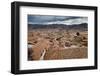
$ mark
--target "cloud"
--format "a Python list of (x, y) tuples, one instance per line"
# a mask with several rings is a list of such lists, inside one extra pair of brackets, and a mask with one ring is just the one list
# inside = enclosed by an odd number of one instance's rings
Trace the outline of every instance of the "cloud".
[(87, 22), (87, 17), (83, 17), (71, 16), (57, 16), (43, 15), (28, 15), (28, 24), (54, 24), (52, 23), (59, 24), (74, 24), (72, 23), (79, 24), (77, 23)]

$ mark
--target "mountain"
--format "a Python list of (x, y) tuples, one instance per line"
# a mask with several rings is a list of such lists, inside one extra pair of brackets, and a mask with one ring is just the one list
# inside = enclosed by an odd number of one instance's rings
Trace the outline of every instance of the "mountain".
[(59, 24), (28, 24), (28, 30), (39, 29), (55, 29), (59, 28), (69, 30), (77, 30), (86, 31), (88, 27), (88, 24), (86, 23), (82, 23), (80, 24), (75, 24), (71, 25)]

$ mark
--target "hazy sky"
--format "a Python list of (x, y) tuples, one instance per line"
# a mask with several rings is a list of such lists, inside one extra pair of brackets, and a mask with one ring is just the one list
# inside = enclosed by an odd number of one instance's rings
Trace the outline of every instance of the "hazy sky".
[(28, 15), (28, 24), (64, 24), (68, 25), (75, 24), (88, 23), (88, 18), (86, 17), (72, 16), (56, 16), (50, 15), (52, 16), (48, 15)]

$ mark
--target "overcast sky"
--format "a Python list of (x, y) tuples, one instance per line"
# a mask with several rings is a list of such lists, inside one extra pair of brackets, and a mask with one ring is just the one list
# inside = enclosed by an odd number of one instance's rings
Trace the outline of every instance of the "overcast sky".
[(48, 15), (28, 15), (28, 24), (64, 24), (68, 25), (75, 24), (88, 23), (88, 18), (86, 17), (72, 16), (56, 16), (50, 15), (52, 16)]

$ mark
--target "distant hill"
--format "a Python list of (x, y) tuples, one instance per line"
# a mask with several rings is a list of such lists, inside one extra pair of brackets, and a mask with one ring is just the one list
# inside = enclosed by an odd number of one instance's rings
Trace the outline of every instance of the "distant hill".
[(72, 25), (58, 24), (28, 24), (28, 30), (39, 29), (55, 29), (59, 28), (69, 30), (77, 30), (86, 31), (88, 28), (88, 24), (87, 23), (83, 23), (81, 24), (76, 24)]

